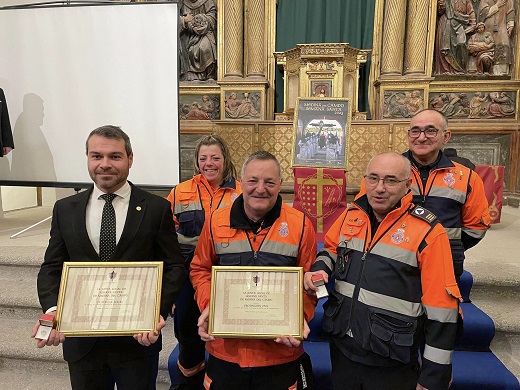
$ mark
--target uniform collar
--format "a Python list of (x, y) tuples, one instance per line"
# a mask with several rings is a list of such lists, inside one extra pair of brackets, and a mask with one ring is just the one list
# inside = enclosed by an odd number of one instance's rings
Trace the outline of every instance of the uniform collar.
[[(236, 181), (234, 177), (231, 177), (228, 181), (224, 181), (220, 184), (220, 188), (227, 188), (236, 189)], [(207, 188), (212, 188), (211, 186), (205, 177), (201, 174), (196, 174), (193, 178), (195, 181), (200, 182), (205, 184)]]
[(230, 216), (230, 227), (234, 229), (245, 230), (256, 232), (262, 229), (272, 226), (279, 217), (281, 213), (282, 203), (282, 199), (280, 195), (278, 195), (276, 203), (270, 211), (259, 221), (255, 222), (248, 218), (244, 209), (244, 199), (242, 193), (232, 204)]

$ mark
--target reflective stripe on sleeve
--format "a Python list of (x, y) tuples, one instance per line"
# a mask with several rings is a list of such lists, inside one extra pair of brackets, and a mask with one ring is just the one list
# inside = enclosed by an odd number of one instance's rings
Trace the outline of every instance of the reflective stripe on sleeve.
[(427, 315), (428, 319), (444, 323), (456, 323), (458, 315), (458, 308), (442, 308), (424, 305)]
[(436, 348), (428, 345), (426, 345), (423, 355), (425, 359), (429, 360), (438, 364), (442, 364), (447, 365), (452, 363), (452, 351), (445, 350)]
[(199, 236), (192, 237), (188, 237), (179, 233), (177, 233), (178, 240), (179, 244), (184, 245), (189, 245), (195, 247), (197, 244), (199, 237)]
[(475, 238), (482, 239), (485, 235), (486, 234), (486, 230), (481, 230), (471, 229), (463, 227), (462, 230), (462, 231), (470, 236)]
[(455, 239), (460, 240), (461, 236), (461, 228), (451, 227), (452, 228), (447, 228), (445, 227), (446, 232), (448, 236), (448, 238), (453, 240)]
[(316, 258), (315, 263), (319, 261), (323, 262), (332, 273), (332, 271), (334, 266), (331, 259), (327, 256), (325, 255), (321, 255)]

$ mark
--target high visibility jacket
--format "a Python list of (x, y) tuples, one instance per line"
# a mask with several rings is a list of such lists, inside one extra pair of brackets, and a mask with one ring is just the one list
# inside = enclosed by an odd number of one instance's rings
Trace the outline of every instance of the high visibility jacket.
[[(266, 226), (255, 234), (241, 229), (234, 229), (232, 207), (221, 208), (213, 212), (208, 223), (204, 225), (191, 265), (190, 279), (196, 291), (195, 297), (201, 312), (209, 305), (210, 297), (211, 271), (212, 265), (245, 266), (296, 266), (303, 267), (303, 272), (308, 272), (316, 256), (317, 245), (312, 223), (299, 211), (281, 202), (280, 215), (271, 226)], [(293, 361), (303, 354), (303, 343), (298, 347), (288, 347), (270, 340), (226, 338), (218, 338), (214, 341), (206, 343), (206, 348), (210, 354), (225, 361), (237, 363), (242, 367), (258, 367), (282, 364)], [(304, 318), (309, 322), (314, 314), (315, 298), (304, 293)]]
[[(455, 275), (460, 276), (463, 271), (463, 263), (465, 258), (464, 251), (472, 247), (482, 239), (490, 225), (490, 218), (487, 201), (482, 180), (474, 171), (456, 162), (452, 162), (448, 157), (442, 155), (436, 169), (431, 170), (425, 186), (423, 186), (418, 169), (412, 164), (411, 176), (412, 180), (413, 203), (423, 207), (435, 214), (446, 230), (449, 238), (454, 264)], [(410, 151), (404, 155), (410, 159)]]
[(196, 245), (201, 231), (205, 221), (215, 209), (229, 205), (242, 193), (240, 183), (233, 178), (223, 183), (220, 188), (214, 190), (203, 175), (199, 174), (190, 179), (179, 184), (173, 188), (167, 198), (172, 205), (172, 210), (177, 231), (178, 238), (182, 253), (186, 260), (191, 260)]
[[(423, 186), (419, 171), (413, 164), (411, 171), (413, 203), (429, 210), (436, 216), (446, 230), (450, 243), (453, 261), (454, 272), (457, 277), (463, 273), (463, 264), (465, 257), (464, 251), (476, 245), (484, 236), (490, 225), (490, 218), (487, 201), (482, 180), (474, 171), (442, 155), (436, 169), (430, 171), (425, 187)], [(364, 182), (362, 180), (360, 192), (356, 198), (366, 193)], [(410, 150), (403, 155), (411, 160)]]
[(457, 329), (458, 307), (460, 293), (455, 280), (448, 238), (445, 231), (434, 215), (422, 207), (413, 205), (411, 191), (401, 199), (401, 205), (390, 212), (381, 222), (373, 236), (366, 194), (349, 205), (325, 235), (325, 245), (312, 267), (313, 271), (322, 270), (335, 279), (334, 288), (324, 306), (323, 329), (331, 334), (333, 342), (350, 359), (367, 365), (378, 366), (393, 366), (416, 363), (419, 346), (425, 341), (425, 346), (419, 383), (429, 389), (447, 389), (450, 380), (452, 355)]

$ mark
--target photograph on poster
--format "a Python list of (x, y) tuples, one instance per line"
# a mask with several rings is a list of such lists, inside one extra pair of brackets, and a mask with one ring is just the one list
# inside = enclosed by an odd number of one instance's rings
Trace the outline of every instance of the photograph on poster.
[(298, 98), (295, 114), (294, 131), (292, 150), (292, 166), (327, 168), (347, 168), (347, 152), (351, 113), (350, 99), (342, 98)]

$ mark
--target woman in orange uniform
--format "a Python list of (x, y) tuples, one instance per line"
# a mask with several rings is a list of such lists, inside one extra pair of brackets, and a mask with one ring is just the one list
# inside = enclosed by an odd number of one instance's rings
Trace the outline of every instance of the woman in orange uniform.
[[(216, 135), (208, 135), (201, 138), (195, 147), (194, 164), (195, 174), (193, 178), (181, 183), (172, 189), (168, 198), (171, 203), (180, 246), (188, 271), (190, 265), (199, 236), (205, 221), (214, 210), (232, 203), (242, 192), (240, 184), (236, 179), (236, 170), (232, 162), (228, 147), (223, 139)], [(189, 279), (189, 271), (183, 287), (176, 301), (174, 313), (174, 324), (175, 334), (179, 343), (178, 374), (179, 383), (175, 389), (203, 389), (203, 383), (205, 367), (205, 344), (200, 338), (198, 334), (197, 322), (200, 312), (194, 298), (194, 290)]]

